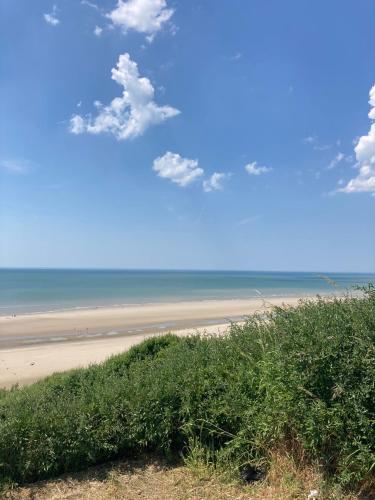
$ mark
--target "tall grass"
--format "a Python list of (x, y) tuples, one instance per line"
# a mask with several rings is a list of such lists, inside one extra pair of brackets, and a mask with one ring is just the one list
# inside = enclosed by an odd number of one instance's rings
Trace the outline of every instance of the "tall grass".
[(233, 325), (228, 335), (179, 338), (169, 335), (148, 340), (124, 354), (113, 357), (103, 364), (52, 376), (29, 387), (0, 392), (0, 483), (24, 483), (54, 476), (66, 471), (73, 471), (111, 459), (150, 450), (169, 455), (183, 453), (187, 460), (194, 460), (198, 453), (211, 466), (237, 474), (244, 465), (251, 464), (266, 468), (274, 449), (285, 449), (299, 460), (319, 465), (326, 476), (344, 487), (371, 483), (375, 460), (374, 414), (375, 406), (375, 288), (370, 285), (361, 297), (330, 298), (302, 301), (298, 307), (276, 307), (265, 315), (249, 317), (244, 326)]

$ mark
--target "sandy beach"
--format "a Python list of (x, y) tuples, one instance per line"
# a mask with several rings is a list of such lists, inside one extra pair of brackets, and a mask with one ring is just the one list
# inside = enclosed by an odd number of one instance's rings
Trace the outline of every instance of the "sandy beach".
[(15, 384), (27, 384), (53, 373), (100, 362), (112, 355), (126, 350), (150, 336), (157, 335), (172, 331), (182, 336), (199, 331), (210, 333), (224, 333), (231, 321), (241, 321), (254, 312), (285, 303), (292, 305), (297, 304), (298, 298), (277, 298), (267, 301), (260, 299), (211, 300), (171, 303), (132, 305), (121, 307), (70, 310), (55, 312), (0, 317), (0, 387), (10, 387)]

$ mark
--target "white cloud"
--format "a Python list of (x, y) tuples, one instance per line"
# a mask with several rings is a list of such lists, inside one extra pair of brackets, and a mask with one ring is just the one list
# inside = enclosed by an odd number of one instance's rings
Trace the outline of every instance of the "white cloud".
[(156, 34), (171, 17), (175, 13), (173, 9), (168, 8), (166, 0), (126, 0), (128, 1), (119, 0), (116, 8), (106, 15), (111, 20), (113, 24), (121, 27), (125, 33), (130, 29), (148, 35), (147, 40), (151, 41)]
[(371, 89), (369, 94), (370, 96), (370, 98), (369, 103), (372, 108), (369, 113), (368, 115), (370, 119), (375, 120), (375, 84)]
[(79, 115), (75, 115), (71, 118), (70, 123), (69, 131), (75, 134), (80, 134), (85, 132), (86, 131), (86, 127), (85, 120)]
[[(364, 192), (375, 194), (375, 123), (372, 123), (368, 134), (360, 137), (354, 149), (356, 156), (359, 172), (357, 176), (349, 181), (345, 187), (339, 189), (339, 191), (347, 193)], [(375, 84), (370, 91), (370, 98), (369, 102), (371, 109), (368, 115), (371, 120), (375, 120)]]
[(258, 166), (257, 162), (253, 162), (251, 163), (250, 163), (245, 166), (245, 170), (247, 171), (249, 175), (256, 175), (256, 176), (267, 173), (273, 170), (272, 169), (272, 168), (264, 166)]
[(33, 165), (33, 163), (28, 160), (22, 159), (8, 159), (0, 161), (0, 168), (5, 171), (11, 174), (24, 174), (28, 173), (31, 169)]
[(224, 173), (214, 172), (209, 179), (204, 180), (203, 183), (203, 189), (205, 192), (209, 192), (223, 189), (223, 181), (231, 176), (232, 175), (228, 173)]
[(44, 13), (43, 16), (46, 22), (51, 25), (54, 26), (58, 26), (56, 25), (60, 24), (60, 20), (57, 17), (57, 9), (56, 5), (54, 5), (51, 13)]
[(103, 27), (102, 29), (101, 27), (96, 25), (94, 30), (94, 34), (98, 37), (100, 37), (103, 31)]
[(89, 115), (85, 117), (78, 115), (73, 115), (70, 121), (70, 131), (75, 134), (87, 132), (92, 134), (107, 133), (113, 134), (119, 140), (130, 139), (142, 135), (149, 126), (160, 123), (171, 117), (178, 115), (180, 111), (170, 106), (158, 106), (154, 101), (154, 88), (148, 78), (139, 76), (138, 66), (130, 57), (128, 53), (123, 53), (119, 58), (116, 68), (112, 68), (112, 79), (124, 88), (122, 96), (114, 98), (108, 106), (103, 105), (98, 101), (94, 102), (99, 112), (94, 119)]
[[(185, 187), (197, 180), (204, 174), (204, 169), (200, 167), (198, 160), (194, 159), (184, 158), (177, 154), (168, 151), (162, 156), (155, 159), (153, 163), (153, 169), (160, 177), (168, 179), (177, 184), (181, 187)], [(214, 172), (209, 178), (204, 180), (202, 184), (204, 192), (210, 192), (224, 189), (223, 188), (223, 184), (224, 180), (230, 178), (232, 173)]]
[(193, 182), (203, 175), (204, 171), (203, 169), (199, 167), (198, 161), (182, 157), (178, 154), (174, 153), (168, 151), (162, 156), (155, 159), (153, 163), (153, 169), (160, 177), (169, 179), (181, 187), (185, 187)]

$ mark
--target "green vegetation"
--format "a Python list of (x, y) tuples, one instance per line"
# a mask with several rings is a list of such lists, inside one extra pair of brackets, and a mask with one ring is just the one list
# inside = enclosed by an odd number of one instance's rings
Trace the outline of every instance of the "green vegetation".
[(203, 461), (209, 466), (239, 476), (239, 472), (247, 463), (266, 469), (275, 450), (284, 450), (297, 461), (318, 465), (327, 479), (342, 487), (356, 488), (364, 484), (371, 485), (375, 464), (374, 412), (375, 406), (375, 288), (370, 285), (361, 297), (304, 300), (297, 308), (274, 308), (265, 315), (250, 317), (244, 326), (233, 325), (228, 336), (179, 338), (169, 335), (148, 340), (124, 354), (112, 358), (103, 364), (52, 376), (29, 387), (0, 392), (0, 480), (3, 484), (28, 482), (55, 476), (63, 472), (77, 470), (118, 457), (131, 456), (150, 450), (169, 456), (183, 454), (187, 462)]

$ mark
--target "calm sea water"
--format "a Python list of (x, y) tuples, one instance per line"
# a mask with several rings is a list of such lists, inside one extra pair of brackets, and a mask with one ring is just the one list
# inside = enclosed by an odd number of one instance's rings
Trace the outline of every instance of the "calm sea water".
[(333, 291), (344, 291), (350, 287), (375, 281), (375, 274), (343, 274), (327, 273), (323, 275), (316, 273), (229, 271), (160, 271), (138, 270), (18, 270), (0, 269), (0, 315), (42, 311), (152, 302), (163, 302), (187, 300), (235, 298), (252, 298), (261, 295), (265, 297), (311, 295), (329, 293)]

